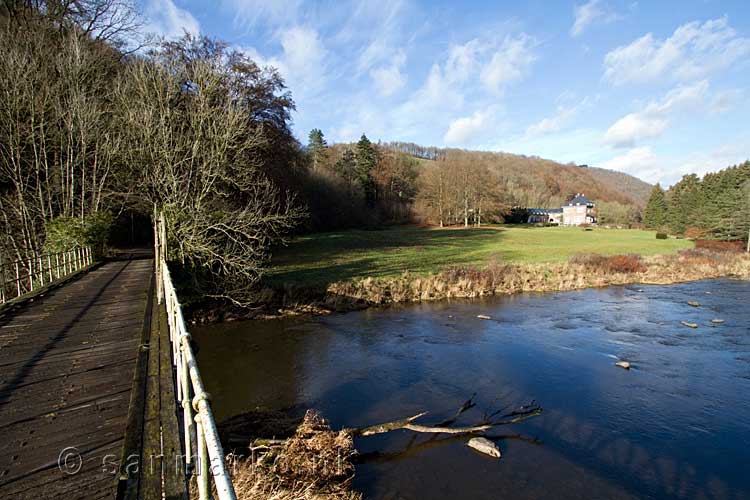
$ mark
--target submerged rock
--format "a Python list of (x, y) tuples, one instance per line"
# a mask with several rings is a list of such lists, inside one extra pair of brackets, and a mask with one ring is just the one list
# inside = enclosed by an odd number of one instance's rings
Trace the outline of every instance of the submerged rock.
[(502, 454), (498, 446), (493, 442), (486, 438), (482, 437), (477, 437), (469, 440), (467, 443), (468, 446), (482, 453), (495, 458), (501, 458)]
[(681, 324), (687, 327), (693, 328), (697, 328), (698, 326), (698, 324), (684, 321), (681, 321)]
[(624, 369), (629, 370), (631, 366), (629, 362), (627, 361), (619, 361), (615, 363), (615, 365)]
[(716, 318), (718, 319), (712, 319), (711, 322), (715, 324), (720, 324), (725, 322), (725, 320), (724, 319), (720, 319)]
[(700, 305), (700, 303), (696, 301), (688, 301), (687, 304), (693, 307), (699, 307)]
[(486, 315), (480, 315), (482, 314), (478, 315), (477, 316), (478, 319), (486, 320), (490, 320), (491, 318), (490, 316)]

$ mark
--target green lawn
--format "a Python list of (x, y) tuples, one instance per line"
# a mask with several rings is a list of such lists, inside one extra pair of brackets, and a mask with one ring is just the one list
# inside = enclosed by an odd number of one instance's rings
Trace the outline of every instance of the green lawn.
[(494, 257), (501, 262), (544, 262), (564, 260), (577, 253), (592, 253), (609, 254), (636, 253), (644, 255), (676, 252), (681, 249), (693, 247), (693, 243), (687, 240), (656, 240), (654, 232), (637, 230), (597, 229), (588, 232), (578, 228), (555, 227), (541, 228), (529, 226), (496, 226), (479, 229), (431, 229), (408, 226), (400, 226), (377, 230), (353, 230), (341, 232), (320, 233), (297, 238), (286, 247), (276, 249), (266, 278), (269, 282), (324, 283), (362, 277), (385, 277), (398, 275), (406, 271), (423, 274), (439, 271), (446, 266), (467, 264), (481, 266)]

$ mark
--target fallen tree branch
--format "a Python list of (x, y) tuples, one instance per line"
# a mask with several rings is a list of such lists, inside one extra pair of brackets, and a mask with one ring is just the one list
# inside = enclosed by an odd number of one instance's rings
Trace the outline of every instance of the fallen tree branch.
[(514, 424), (541, 414), (543, 410), (533, 402), (529, 405), (525, 405), (503, 416), (497, 421), (484, 421), (478, 425), (466, 427), (449, 427), (449, 425), (456, 421), (459, 415), (473, 406), (473, 395), (459, 410), (455, 417), (435, 426), (429, 426), (413, 423), (418, 419), (428, 414), (424, 412), (406, 418), (362, 428), (348, 429), (352, 436), (367, 436), (389, 432), (394, 430), (403, 429), (421, 433), (444, 434), (470, 434), (483, 432), (497, 426)]
[(384, 433), (403, 428), (407, 425), (428, 413), (429, 412), (423, 412), (421, 413), (407, 418), (375, 425), (357, 429), (349, 429), (353, 436), (366, 436)]

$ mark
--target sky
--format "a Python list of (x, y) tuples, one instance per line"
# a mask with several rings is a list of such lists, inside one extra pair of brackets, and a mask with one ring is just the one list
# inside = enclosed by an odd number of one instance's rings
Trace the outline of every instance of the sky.
[(705, 174), (750, 159), (750, 11), (747, 0), (616, 1), (612, 0), (567, 1), (557, 0), (435, 2), (402, 0), (304, 2), (300, 0), (140, 0), (150, 30), (171, 39), (186, 31), (221, 38), (259, 63), (279, 68), (296, 103), (292, 130), (304, 145), (311, 128), (321, 128), (329, 143), (357, 141), (363, 132), (373, 141), (403, 141), (433, 146), (510, 152), (618, 170), (652, 183), (673, 184), (685, 173)]

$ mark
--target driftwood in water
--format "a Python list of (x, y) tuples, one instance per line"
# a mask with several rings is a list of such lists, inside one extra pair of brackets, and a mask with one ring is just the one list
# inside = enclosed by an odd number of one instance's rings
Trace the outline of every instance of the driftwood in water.
[(421, 425), (413, 422), (425, 416), (429, 412), (424, 412), (405, 418), (361, 428), (349, 429), (353, 436), (367, 436), (384, 433), (400, 429), (421, 433), (446, 434), (468, 434), (481, 433), (497, 426), (517, 423), (542, 413), (542, 408), (534, 403), (522, 406), (516, 410), (501, 416), (498, 420), (491, 420), (500, 412), (494, 412), (477, 425), (464, 427), (451, 427), (450, 425), (457, 420), (458, 416), (465, 411), (475, 406), (473, 397), (460, 408), (455, 417), (434, 426)]
[(467, 446), (474, 449), (479, 452), (494, 458), (501, 458), (502, 456), (501, 452), (498, 446), (493, 442), (486, 438), (482, 437), (476, 437), (471, 439), (467, 442)]

